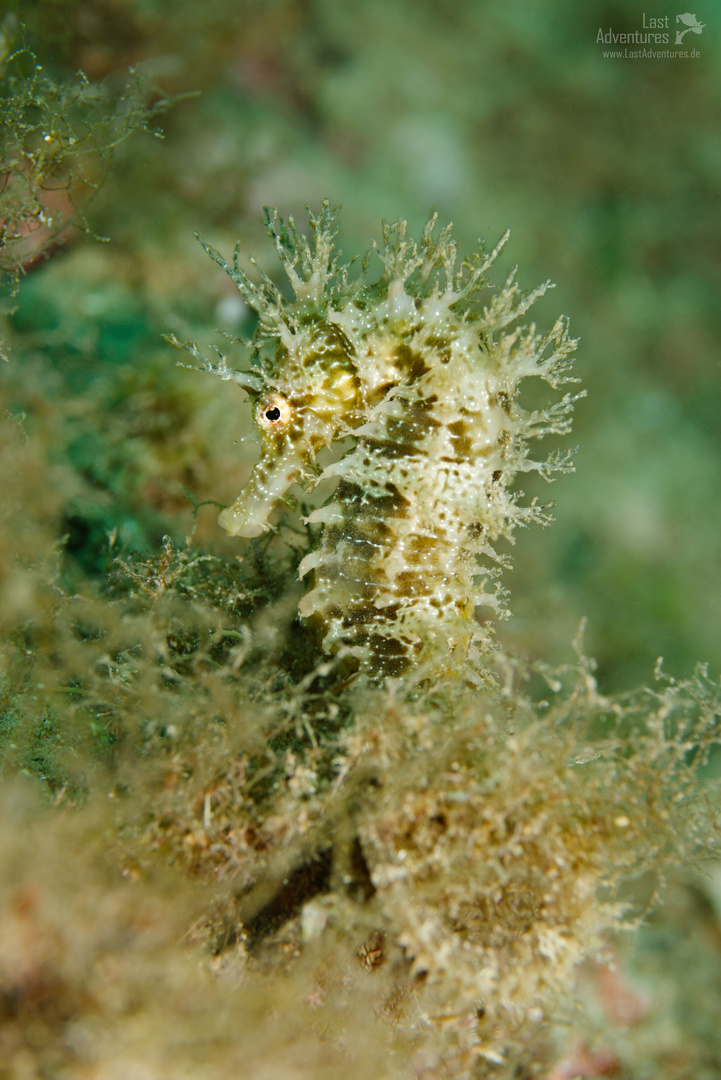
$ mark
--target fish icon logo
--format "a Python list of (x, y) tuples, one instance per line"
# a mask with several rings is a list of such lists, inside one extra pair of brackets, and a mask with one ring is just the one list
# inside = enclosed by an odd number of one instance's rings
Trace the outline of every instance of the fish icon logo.
[(681, 44), (684, 36), (691, 31), (697, 34), (701, 34), (706, 24), (699, 23), (695, 14), (685, 13), (676, 15), (676, 22), (682, 22), (686, 27), (686, 29), (676, 31), (676, 38), (675, 45)]

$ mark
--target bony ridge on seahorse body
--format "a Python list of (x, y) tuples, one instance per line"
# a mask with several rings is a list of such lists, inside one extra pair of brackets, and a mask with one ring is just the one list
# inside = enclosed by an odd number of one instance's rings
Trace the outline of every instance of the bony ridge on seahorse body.
[[(495, 578), (508, 562), (494, 551), (493, 543), (520, 523), (549, 521), (548, 509), (534, 500), (524, 507), (509, 486), (517, 473), (536, 469), (548, 480), (555, 471), (572, 471), (571, 454), (554, 454), (542, 462), (528, 458), (528, 439), (570, 431), (571, 393), (544, 409), (528, 412), (517, 403), (519, 381), (537, 375), (555, 389), (567, 381), (575, 345), (563, 316), (546, 335), (515, 325), (550, 283), (524, 296), (511, 275), (496, 292), (484, 276), (508, 238), (459, 265), (450, 225), (437, 231), (437, 214), (430, 218), (418, 242), (408, 238), (405, 221), (383, 225), (382, 242), (365, 255), (355, 276), (334, 257), (335, 213), (326, 202), (319, 216), (310, 215), (311, 239), (267, 209), (265, 221), (294, 293), (288, 301), (263, 272), (259, 285), (239, 266), (237, 247), (232, 267), (212, 247), (203, 247), (224, 268), (258, 317), (250, 371), (230, 371), (224, 357), (211, 364), (193, 344), (181, 345), (210, 371), (238, 383), (251, 398), (262, 453), (242, 494), (218, 519), (231, 535), (253, 538), (268, 529), (271, 511), (295, 482), (311, 493), (322, 480), (337, 477), (335, 494), (306, 520), (322, 526), (318, 547), (302, 560), (298, 572), (312, 583), (300, 603), (300, 615), (318, 628), (324, 650), (350, 657), (361, 672), (375, 679), (407, 672), (412, 665), (439, 671), (461, 670), (492, 648), (491, 632), (474, 619), (475, 606), (484, 604), (503, 614), (503, 591)], [(325, 469), (316, 464), (319, 450), (351, 437), (352, 446)], [(373, 256), (379, 257), (382, 270), (374, 279), (368, 270)]]

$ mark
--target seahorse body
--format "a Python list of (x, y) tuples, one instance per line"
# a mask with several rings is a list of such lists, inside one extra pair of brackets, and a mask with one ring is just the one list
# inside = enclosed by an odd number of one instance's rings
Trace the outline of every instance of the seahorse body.
[[(317, 548), (302, 560), (298, 572), (311, 582), (298, 610), (318, 629), (324, 649), (353, 657), (360, 671), (373, 678), (402, 674), (411, 664), (447, 671), (460, 669), (492, 647), (490, 633), (473, 618), (476, 604), (502, 609), (503, 592), (495, 579), (506, 562), (495, 553), (492, 543), (520, 523), (549, 520), (546, 509), (534, 502), (524, 508), (508, 487), (518, 471), (538, 470), (545, 476), (572, 469), (568, 454), (537, 463), (526, 456), (528, 438), (570, 430), (571, 394), (546, 409), (529, 413), (517, 403), (518, 382), (528, 375), (539, 375), (555, 388), (566, 381), (575, 342), (569, 339), (566, 319), (560, 318), (547, 336), (536, 335), (535, 327), (509, 329), (549, 284), (524, 297), (511, 277), (491, 296), (485, 274), (507, 237), (489, 254), (483, 248), (456, 271), (456, 248), (448, 226), (435, 236), (436, 216), (429, 221), (418, 243), (408, 239), (405, 221), (383, 226), (383, 243), (376, 248), (383, 270), (375, 281), (368, 274), (370, 252), (354, 280), (333, 261), (334, 214), (325, 203), (321, 215), (311, 218), (312, 241), (269, 211), (266, 221), (293, 288), (295, 298), (285, 301), (268, 278), (256, 286), (235, 261), (232, 269), (211, 247), (206, 250), (225, 268), (259, 316), (252, 371), (229, 374), (225, 365), (217, 372), (240, 383), (253, 399), (262, 455), (238, 501), (221, 514), (220, 522), (233, 535), (256, 536), (269, 527), (269, 513), (295, 481), (311, 492), (322, 479), (339, 478), (334, 496), (307, 519), (323, 526)], [(324, 470), (315, 464), (318, 451), (350, 436), (354, 444)]]

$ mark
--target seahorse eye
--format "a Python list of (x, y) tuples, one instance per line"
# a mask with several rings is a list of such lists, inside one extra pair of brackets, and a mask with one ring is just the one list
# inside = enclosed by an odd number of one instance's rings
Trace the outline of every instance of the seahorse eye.
[(273, 393), (264, 398), (259, 404), (256, 411), (256, 419), (260, 427), (267, 431), (281, 430), (289, 424), (292, 414), (291, 404), (281, 394)]

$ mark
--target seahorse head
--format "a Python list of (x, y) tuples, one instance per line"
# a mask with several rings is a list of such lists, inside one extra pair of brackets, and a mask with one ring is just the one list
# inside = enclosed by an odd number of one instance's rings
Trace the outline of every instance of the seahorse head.
[(219, 518), (220, 524), (233, 536), (256, 537), (269, 528), (269, 515), (277, 503), (294, 483), (309, 484), (317, 478), (316, 453), (357, 426), (360, 415), (358, 411), (360, 390), (355, 364), (355, 350), (341, 327), (325, 318), (311, 317), (292, 332), (285, 326), (279, 336), (272, 363), (256, 383), (257, 389), (246, 387), (254, 407), (254, 424), (261, 447), (261, 455), (243, 491), (234, 504), (223, 511)]

